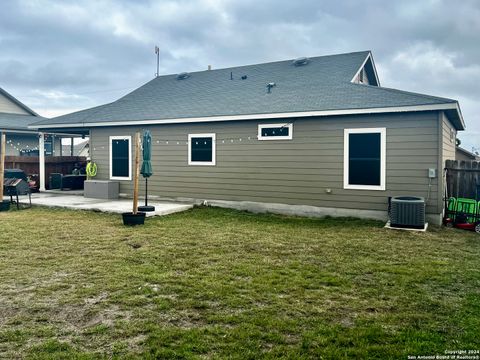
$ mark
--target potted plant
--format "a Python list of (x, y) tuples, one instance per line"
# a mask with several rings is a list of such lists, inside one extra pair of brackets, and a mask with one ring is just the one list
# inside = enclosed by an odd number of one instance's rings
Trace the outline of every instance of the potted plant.
[(6, 137), (5, 132), (1, 132), (1, 139), (0, 160), (0, 211), (8, 211), (10, 208), (10, 201), (8, 200), (3, 200), (4, 178), (4, 166), (5, 162), (6, 142)]
[(133, 212), (122, 213), (123, 221), (124, 225), (143, 225), (145, 220), (145, 212), (138, 212), (138, 186), (140, 171), (139, 163), (140, 141), (140, 134), (138, 131), (135, 135), (135, 155), (134, 174), (133, 207)]

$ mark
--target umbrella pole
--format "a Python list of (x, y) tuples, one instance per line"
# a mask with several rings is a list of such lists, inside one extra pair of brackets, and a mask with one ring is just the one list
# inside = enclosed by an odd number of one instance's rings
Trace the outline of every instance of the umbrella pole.
[(145, 205), (139, 206), (138, 210), (142, 212), (150, 212), (155, 211), (155, 206), (148, 206), (148, 177), (152, 175), (151, 154), (151, 136), (149, 131), (145, 129), (144, 133), (143, 144), (143, 159), (142, 170), (141, 172), (145, 179)]
[(145, 205), (147, 208), (148, 204), (148, 178), (145, 178), (146, 183), (145, 188)]

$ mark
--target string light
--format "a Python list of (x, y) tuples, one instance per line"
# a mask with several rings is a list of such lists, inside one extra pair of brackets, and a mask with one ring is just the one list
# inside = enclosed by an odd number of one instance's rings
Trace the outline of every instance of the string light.
[[(212, 143), (220, 143), (225, 144), (227, 140), (231, 143), (240, 142), (250, 141), (254, 140), (255, 141), (259, 138), (256, 136), (247, 136), (249, 137), (241, 138), (229, 138), (219, 139), (217, 138), (216, 140), (212, 139)], [(159, 139), (154, 139), (156, 138), (152, 139), (152, 143), (157, 143), (155, 144), (164, 145), (162, 144), (168, 145), (171, 143), (178, 145), (184, 144), (183, 143), (183, 142), (175, 140)], [(195, 145), (200, 145), (202, 141), (195, 140)], [(207, 141), (203, 141), (203, 145), (207, 145)], [(185, 141), (185, 145), (188, 145), (189, 141)], [(268, 134), (265, 134), (264, 137), (268, 137)], [(101, 148), (102, 150), (106, 147), (102, 146)], [(272, 132), (272, 136), (275, 132)], [(129, 141), (125, 139), (124, 141)], [(281, 135), (281, 132), (278, 134)], [(92, 150), (96, 150), (95, 148)]]
[[(230, 143), (249, 141), (257, 141), (258, 137), (256, 134), (255, 136), (251, 136), (236, 138), (230, 138), (212, 139), (210, 140), (212, 144), (218, 143), (225, 144), (230, 140)], [(13, 149), (18, 150), (22, 152), (29, 152), (38, 151), (38, 147), (26, 145), (22, 146), (20, 142), (14, 143), (11, 139), (7, 139), (6, 143), (10, 145)], [(155, 143), (161, 145), (169, 145), (172, 141), (178, 145), (183, 144), (183, 141), (172, 140), (166, 139), (158, 139), (152, 138), (152, 144)], [(281, 127), (279, 132), (278, 129), (272, 130), (272, 131), (270, 136), (278, 136), (284, 135), (282, 129), (287, 126), (285, 125)], [(98, 147), (93, 147), (93, 151), (107, 148), (104, 146), (100, 146)], [(195, 144), (197, 145), (201, 144), (201, 136), (199, 140), (195, 140)], [(59, 152), (52, 148), (52, 155)], [(189, 141), (185, 141), (184, 144), (189, 146)], [(207, 145), (207, 141), (203, 141), (203, 145)], [(269, 136), (269, 134), (262, 135), (265, 137)], [(126, 137), (123, 141), (129, 141)], [(119, 144), (120, 139), (115, 142)]]

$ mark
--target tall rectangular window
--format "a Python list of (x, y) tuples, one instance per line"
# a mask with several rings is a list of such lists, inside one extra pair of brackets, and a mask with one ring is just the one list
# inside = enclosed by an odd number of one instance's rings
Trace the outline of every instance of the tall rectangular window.
[(344, 189), (375, 190), (385, 190), (386, 129), (385, 128), (367, 128), (363, 129), (344, 129)]
[(131, 180), (131, 166), (132, 162), (131, 155), (131, 136), (110, 136), (110, 179), (117, 180)]
[(216, 157), (215, 150), (216, 146), (215, 141), (215, 134), (188, 134), (188, 164), (191, 165), (212, 165), (212, 166), (216, 164)]

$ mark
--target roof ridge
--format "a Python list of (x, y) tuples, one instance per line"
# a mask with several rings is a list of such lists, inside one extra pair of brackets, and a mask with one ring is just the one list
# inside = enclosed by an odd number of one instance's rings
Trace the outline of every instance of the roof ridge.
[[(216, 71), (248, 67), (262, 65), (274, 64), (291, 61), (295, 60), (295, 57), (290, 59), (278, 60), (274, 61), (262, 62), (243, 65), (225, 67), (217, 68), (209, 70), (208, 69), (191, 71), (187, 73), (191, 74)], [(363, 53), (367, 54), (372, 52), (369, 50), (365, 50), (363, 51), (357, 51), (344, 53), (332, 54), (316, 56), (307, 56), (308, 59), (314, 59), (332, 57), (348, 55), (359, 54)], [(178, 74), (167, 74), (156, 77), (144, 84), (145, 85), (152, 81), (153, 81), (161, 77), (174, 76)]]

